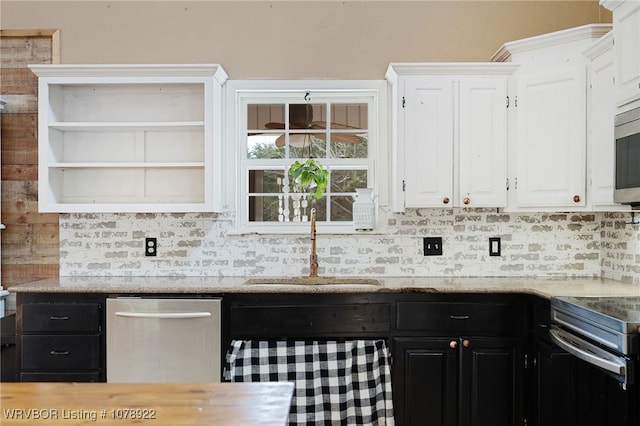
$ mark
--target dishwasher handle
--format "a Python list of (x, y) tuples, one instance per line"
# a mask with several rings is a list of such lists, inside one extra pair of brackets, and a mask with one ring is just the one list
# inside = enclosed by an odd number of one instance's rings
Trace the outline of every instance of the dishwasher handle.
[(120, 317), (139, 318), (166, 319), (184, 319), (203, 318), (210, 317), (213, 315), (209, 312), (177, 312), (173, 313), (169, 312), (129, 312), (119, 311), (114, 313), (115, 315)]

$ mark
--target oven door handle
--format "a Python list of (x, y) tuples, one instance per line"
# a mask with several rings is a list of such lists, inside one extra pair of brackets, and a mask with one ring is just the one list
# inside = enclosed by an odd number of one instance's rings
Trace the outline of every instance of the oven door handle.
[(624, 383), (627, 383), (627, 365), (625, 359), (610, 353), (563, 330), (556, 328), (552, 328), (549, 332), (552, 341), (567, 352), (587, 362), (624, 378)]

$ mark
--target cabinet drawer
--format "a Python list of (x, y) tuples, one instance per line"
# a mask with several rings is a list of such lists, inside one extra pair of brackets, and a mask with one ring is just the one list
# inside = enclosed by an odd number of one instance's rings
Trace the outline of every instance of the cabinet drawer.
[(82, 303), (53, 303), (51, 304), (25, 304), (22, 308), (22, 332), (96, 332), (100, 330), (100, 304)]
[(397, 329), (401, 331), (431, 331), (435, 332), (446, 331), (447, 334), (473, 332), (487, 332), (494, 333), (517, 332), (522, 331), (522, 309), (518, 315), (518, 304), (480, 303), (423, 302), (397, 302)]
[(84, 372), (22, 372), (20, 375), (20, 381), (23, 382), (100, 382), (100, 374), (98, 371)]
[(386, 304), (373, 304), (315, 305), (275, 306), (235, 306), (231, 308), (230, 326), (232, 338), (250, 338), (258, 336), (262, 338), (269, 336), (286, 337), (344, 337), (356, 335), (377, 335), (381, 333), (387, 333), (390, 329), (390, 306)]
[(21, 340), (22, 344), (21, 354), (21, 369), (71, 370), (96, 369), (100, 368), (100, 335), (23, 335)]

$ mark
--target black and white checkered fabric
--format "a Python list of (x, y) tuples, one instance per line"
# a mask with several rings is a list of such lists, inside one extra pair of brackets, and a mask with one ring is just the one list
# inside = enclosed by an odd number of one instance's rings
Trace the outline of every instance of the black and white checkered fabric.
[(394, 425), (390, 370), (391, 362), (390, 352), (384, 340), (328, 341), (250, 341), (234, 340), (226, 356), (224, 376), (226, 381), (239, 382), (288, 381), (296, 384), (289, 416), (289, 425)]

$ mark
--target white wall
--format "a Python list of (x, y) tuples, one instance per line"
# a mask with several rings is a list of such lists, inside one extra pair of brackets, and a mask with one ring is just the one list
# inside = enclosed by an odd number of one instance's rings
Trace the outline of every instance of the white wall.
[[(495, 209), (412, 209), (403, 214), (390, 215), (387, 234), (381, 235), (362, 234), (353, 236), (317, 235), (317, 245), (321, 275), (336, 276), (535, 276), (600, 276), (600, 230), (603, 214), (546, 213), (522, 214), (497, 213)], [(263, 235), (236, 236), (227, 234), (233, 227), (234, 215), (230, 214), (84, 214), (62, 215), (60, 225), (61, 275), (164, 276), (168, 275), (205, 276), (292, 276), (308, 274), (310, 243), (309, 236)], [(443, 236), (443, 256), (423, 256), (423, 240), (424, 236)], [(158, 237), (158, 257), (143, 257), (143, 237)], [(490, 237), (500, 237), (502, 241), (502, 257), (492, 257), (488, 255)]]
[(302, 78), (383, 79), (388, 63), (407, 61), (486, 61), (505, 42), (586, 24), (611, 22), (611, 13), (599, 6), (597, 0), (579, 1), (487, 1), (483, 0), (459, 1), (303, 1), (111, 1), (1, 0), (0, 5), (0, 27), (4, 29), (56, 28), (61, 30), (61, 63), (134, 63), (209, 62), (222, 64), (232, 79), (261, 78)]

